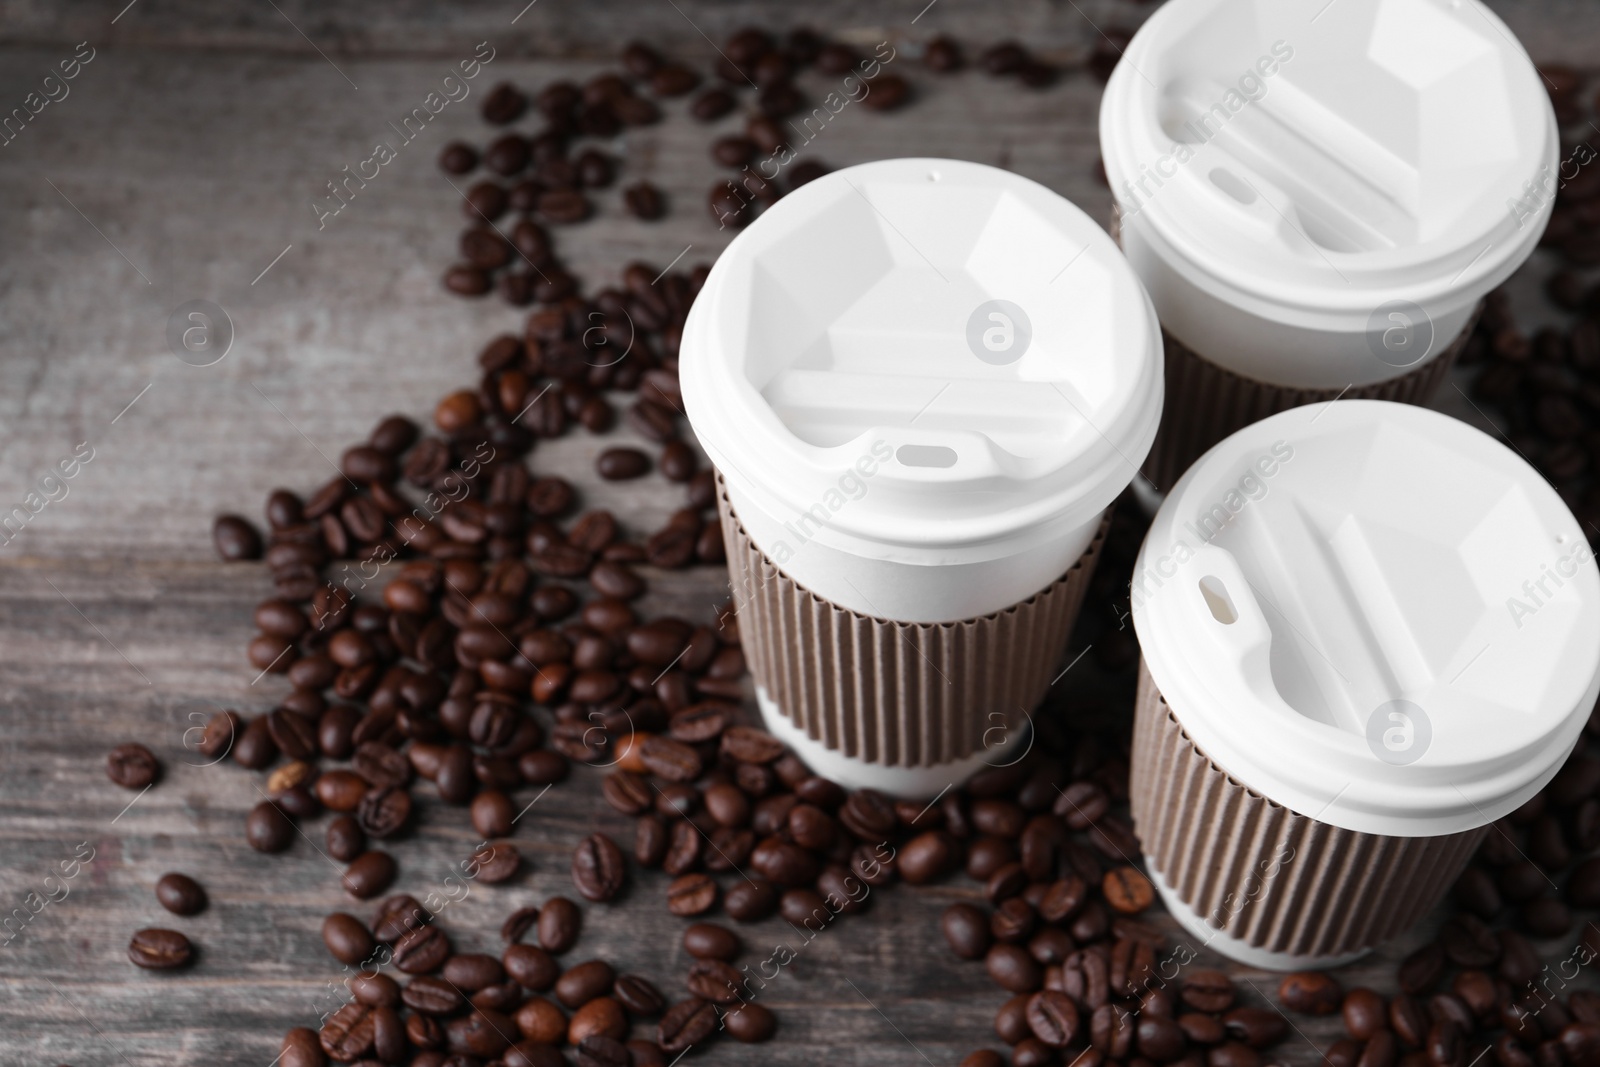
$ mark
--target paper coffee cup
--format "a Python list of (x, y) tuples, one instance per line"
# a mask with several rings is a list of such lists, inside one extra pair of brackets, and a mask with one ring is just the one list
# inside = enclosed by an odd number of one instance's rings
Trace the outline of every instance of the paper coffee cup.
[(1559, 137), (1550, 100), (1531, 61), (1499, 18), (1478, 0), (1442, 4), (1395, 0), (1169, 0), (1138, 31), (1106, 86), (1100, 117), (1101, 146), (1127, 256), (1150, 293), (1169, 340), (1167, 406), (1147, 471), (1162, 491), (1208, 446), (1256, 417), (1337, 395), (1423, 402), (1446, 374), (1481, 299), (1531, 254), (1550, 216), (1559, 175)]
[(743, 645), (767, 725), (818, 772), (840, 782), (905, 795), (930, 795), (981, 767), (1020, 757), (1028, 715), (1050, 683), (1085, 589), (1105, 511), (1134, 476), (1154, 436), (1161, 403), (1159, 326), (1139, 283), (1110, 238), (1082, 211), (1037, 183), (992, 167), (943, 159), (903, 159), (851, 167), (807, 184), (768, 209), (720, 257), (688, 316), (680, 349), (680, 377), (688, 419), (723, 480), (721, 507)]
[(1394, 936), (1434, 906), (1469, 860), (1491, 822), (1520, 807), (1555, 775), (1574, 746), (1600, 692), (1600, 576), (1583, 529), (1553, 489), (1517, 454), (1474, 428), (1428, 409), (1378, 401), (1342, 401), (1280, 413), (1226, 438), (1193, 466), (1166, 497), (1142, 547), (1131, 585), (1134, 621), (1143, 656), (1131, 768), (1132, 811), (1154, 883), (1178, 920), (1210, 947), (1250, 965), (1287, 969), (1341, 963)]

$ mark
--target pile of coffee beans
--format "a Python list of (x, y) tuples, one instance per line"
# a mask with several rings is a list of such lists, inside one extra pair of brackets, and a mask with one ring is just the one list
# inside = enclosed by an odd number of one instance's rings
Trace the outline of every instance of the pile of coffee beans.
[[(1010, 996), (995, 1013), (994, 1034), (1012, 1048), (1010, 1062), (1022, 1067), (1067, 1063), (1095, 1067), (1111, 1062), (1181, 1063), (1195, 1067), (1259, 1067), (1262, 1051), (1285, 1038), (1289, 1026), (1276, 1010), (1236, 1004), (1236, 990), (1225, 973), (1188, 967), (1197, 954), (1188, 944), (1169, 946), (1162, 930), (1135, 918), (1155, 902), (1153, 885), (1133, 864), (1139, 848), (1130, 827), (1112, 810), (1126, 800), (1127, 780), (1123, 753), (1108, 752), (1092, 737), (1079, 741), (1067, 764), (1046, 756), (1004, 771), (984, 772), (967, 785), (969, 834), (964, 851), (966, 876), (983, 884), (984, 906), (964, 901), (947, 907), (941, 919), (943, 934), (956, 958), (982, 962), (989, 979)], [(962, 1067), (997, 1067), (1007, 1060), (987, 1048), (968, 1055)]]
[[(570, 1048), (578, 1067), (664, 1067), (668, 1060), (724, 1030), (741, 1041), (764, 1041), (774, 1031), (773, 1017), (757, 1004), (721, 1013), (712, 1003), (727, 1003), (717, 968), (728, 968), (741, 949), (737, 936), (722, 927), (690, 927), (684, 942), (698, 961), (687, 982), (692, 995), (673, 1004), (649, 978), (619, 972), (605, 960), (593, 959), (565, 966), (558, 960), (577, 942), (582, 913), (575, 903), (560, 896), (510, 914), (500, 931), (506, 946), (500, 956), (456, 951), (438, 922), (413, 898), (402, 894), (381, 902), (370, 925), (349, 913), (331, 913), (322, 924), (323, 939), (332, 957), (356, 971), (345, 981), (351, 997), (326, 1017), (320, 1029), (296, 1028), (284, 1035), (281, 1063), (286, 1067), (323, 1067), (330, 1062), (410, 1063), (411, 1067), (452, 1067), (489, 1062), (506, 1067), (566, 1067), (563, 1048)], [(628, 1039), (634, 1022), (655, 1021), (656, 1040)], [(391, 964), (399, 978), (380, 969)]]
[[(1118, 507), (1073, 645), (1092, 649), (1104, 709), (1045, 707), (1028, 757), (981, 773), (928, 806), (839, 788), (745, 721), (738, 621), (726, 606), (707, 620), (640, 616), (646, 580), (637, 567), (718, 566), (724, 559), (712, 477), (683, 436), (676, 356), (685, 316), (708, 271), (627, 264), (617, 285), (587, 296), (556, 254), (551, 229), (585, 220), (619, 168), (601, 142), (663, 117), (663, 101), (687, 96), (690, 117), (708, 123), (745, 108), (744, 132), (714, 141), (711, 155), (738, 176), (710, 190), (711, 218), (733, 227), (827, 168), (810, 159), (786, 167), (781, 188), (750, 165), (786, 147), (781, 121), (807, 107), (796, 74), (865, 75), (871, 57), (802, 28), (780, 35), (749, 28), (730, 36), (709, 76), (637, 42), (623, 51), (620, 70), (528, 91), (503, 83), (484, 100), (484, 120), (506, 129), (534, 110), (539, 129), (445, 147), (439, 165), (453, 177), (488, 171), (464, 190), (469, 227), (444, 282), (451, 291), (533, 306), (522, 335), (497, 337), (479, 355), (479, 382), (440, 400), (428, 429), (395, 414), (341, 456), (339, 476), (306, 495), (278, 488), (265, 501), (265, 533), (244, 516), (220, 516), (212, 533), (222, 559), (267, 559), (275, 591), (258, 606), (247, 657), (258, 671), (286, 676), (291, 691), (267, 714), (219, 713), (194, 747), (263, 774), (266, 798), (245, 819), (245, 840), (264, 853), (292, 848), (303, 824), (329, 812), (323, 840), (353, 900), (383, 898), (403, 872), (391, 849), (415, 822), (419, 787), (464, 810), (481, 842), (469, 861), (482, 884), (516, 880), (514, 789), (560, 783), (574, 762), (604, 766), (603, 798), (635, 822), (628, 848), (598, 831), (575, 847), (570, 871), (578, 897), (599, 903), (623, 897), (640, 867), (666, 871), (665, 908), (685, 920), (686, 998), (673, 1002), (649, 981), (597, 960), (560, 966), (581, 922), (581, 906), (559, 896), (507, 919), (502, 956), (454, 952), (438, 922), (412, 897), (387, 896), (369, 921), (338, 911), (322, 927), (329, 953), (358, 972), (320, 1031), (294, 1029), (284, 1040), (285, 1067), (370, 1060), (427, 1067), (554, 1065), (660, 1064), (724, 1031), (744, 1042), (769, 1039), (778, 1025), (740, 956), (740, 936), (708, 916), (749, 923), (775, 914), (808, 931), (868, 910), (874, 894), (901, 879), (915, 886), (965, 876), (977, 889), (942, 915), (945, 940), (1004, 991), (994, 1027), (1015, 1065), (1258, 1067), (1289, 1026), (1279, 1011), (1242, 1004), (1228, 976), (1189, 964), (1195, 952), (1139, 918), (1155, 899), (1127, 818), (1127, 721), (1139, 651), (1122, 604), (1145, 524), (1134, 506)], [(1501, 1067), (1585, 1067), (1600, 1059), (1600, 996), (1539, 994), (1539, 963), (1522, 931), (1547, 939), (1572, 931), (1572, 908), (1599, 908), (1600, 752), (1587, 737), (1560, 776), (1524, 808), (1497, 823), (1453, 896), (1461, 912), (1400, 968), (1393, 998), (1313, 973), (1286, 977), (1278, 998), (1291, 1011), (1343, 1015), (1351, 1036), (1326, 1052), (1332, 1067), (1469, 1067), (1489, 1048)], [(1582, 273), (1599, 263), (1600, 167), (1565, 183), (1545, 245), (1565, 257), (1548, 290), (1578, 321), (1525, 338), (1502, 295), (1491, 297), (1464, 359), (1484, 366), (1472, 394), (1506, 419), (1512, 442), (1545, 472), (1600, 539), (1592, 459), (1600, 445), (1600, 287)], [(597, 476), (622, 481), (657, 471), (685, 487), (685, 506), (654, 532), (583, 504), (576, 486), (528, 466), (539, 440), (614, 426), (618, 393), (634, 394), (623, 417), (659, 451), (612, 447), (599, 454)], [(972, 64), (1026, 87), (1048, 86), (1062, 74), (1013, 41), (972, 49), (939, 37), (922, 48), (921, 65), (938, 76)], [(134, 935), (129, 957), (146, 968), (182, 967), (194, 950), (181, 932), (149, 928)], [(132, 790), (154, 784), (160, 768), (147, 748), (124, 744), (108, 758), (109, 777)], [(897, 69), (869, 74), (865, 106), (891, 111), (916, 97)], [(1548, 70), (1564, 119), (1586, 119), (1587, 89), (1575, 74)], [(176, 915), (205, 906), (198, 883), (169, 874), (156, 893)], [(660, 190), (642, 180), (622, 192), (627, 211), (654, 220), (668, 209)], [(1099, 36), (1087, 69), (1106, 77), (1128, 39), (1114, 28)], [(987, 1048), (967, 1056), (964, 1067), (998, 1067), (1007, 1058)], [(634, 1022), (651, 1020), (654, 1038), (628, 1040)], [(1600, 930), (1588, 925), (1579, 945), (1600, 952)]]
[[(482, 146), (455, 140), (440, 151), (439, 166), (454, 179), (484, 173), (462, 192), (468, 225), (459, 242), (460, 260), (443, 275), (446, 289), (471, 298), (495, 291), (514, 307), (537, 303), (616, 316), (619, 303), (648, 334), (659, 332), (658, 315), (633, 316), (635, 292), (606, 291), (586, 300), (556, 252), (549, 227), (571, 226), (593, 217), (592, 197), (615, 182), (619, 163), (599, 145), (627, 129), (661, 122), (664, 101), (688, 96), (687, 115), (700, 123), (716, 122), (737, 111), (746, 117), (742, 133), (721, 135), (710, 146), (711, 158), (733, 174), (710, 188), (706, 207), (719, 227), (741, 228), (783, 195), (828, 172), (828, 165), (814, 158), (798, 159), (790, 119), (826, 102), (808, 99), (794, 79), (809, 69), (846, 87), (834, 91), (872, 112), (894, 112), (914, 98), (910, 80), (886, 68), (900, 53), (886, 44), (870, 54), (801, 26), (780, 34), (746, 26), (725, 39), (708, 74), (638, 41), (625, 46), (618, 69), (602, 72), (582, 84), (557, 79), (530, 93), (508, 82), (494, 87), (480, 109), (486, 123), (507, 129)], [(1055, 84), (1063, 69), (1046, 63), (1013, 40), (984, 48), (977, 64), (988, 74), (1036, 90)], [(646, 179), (625, 187), (621, 202), (630, 215), (645, 221), (663, 218), (668, 207), (662, 191)], [(921, 46), (921, 67), (940, 76), (965, 66), (964, 48), (943, 35)], [(1098, 35), (1087, 65), (1099, 77), (1107, 77), (1131, 35), (1116, 29)], [(248, 528), (231, 527), (223, 534), (249, 547)], [(531, 116), (537, 125), (522, 132), (509, 128)], [(580, 333), (594, 321), (577, 315)]]

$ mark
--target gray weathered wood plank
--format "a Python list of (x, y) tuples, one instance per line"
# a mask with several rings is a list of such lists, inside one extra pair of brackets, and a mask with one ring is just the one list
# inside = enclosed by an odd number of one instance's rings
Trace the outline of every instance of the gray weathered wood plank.
[[(19, 100), (81, 39), (100, 49), (63, 100), (47, 107), (0, 159), (0, 514), (81, 441), (96, 451), (81, 475), (0, 551), (0, 914), (11, 911), (82, 841), (96, 853), (68, 890), (0, 948), (0, 1063), (268, 1064), (284, 1028), (312, 1021), (311, 1001), (336, 972), (316, 933), (322, 914), (346, 903), (328, 866), (305, 841), (282, 858), (255, 855), (239, 835), (257, 777), (229, 767), (186, 766), (182, 731), (218, 705), (264, 711), (277, 691), (243, 662), (251, 606), (267, 591), (261, 568), (212, 563), (207, 529), (221, 509), (253, 514), (274, 484), (306, 489), (330, 477), (329, 459), (395, 409), (422, 417), (441, 393), (472, 382), (476, 349), (523, 317), (495, 302), (465, 303), (438, 288), (464, 217), (432, 160), (450, 137), (484, 138), (472, 101), (448, 109), (326, 228), (318, 231), (309, 203), (436, 85), (444, 66), (488, 38), (501, 50), (478, 87), (506, 77), (528, 86), (604, 70), (614, 40), (636, 35), (709, 57), (696, 25), (716, 39), (744, 21), (791, 21), (788, 6), (682, 0), (681, 4), (541, 1), (512, 27), (516, 5), (257, 5), (223, 9), (183, 0), (107, 4), (0, 3), (0, 103)], [(816, 938), (770, 987), (784, 1040), (758, 1050), (719, 1046), (707, 1063), (950, 1064), (991, 1037), (992, 1012), (1004, 999), (975, 966), (951, 960), (936, 929), (938, 911), (977, 888), (959, 878), (943, 886), (886, 892), (870, 921), (845, 921)], [(915, 71), (917, 102), (892, 117), (847, 108), (804, 152), (837, 165), (894, 155), (941, 154), (1012, 166), (1104, 217), (1110, 198), (1095, 177), (1098, 86), (1079, 73), (1038, 94), (969, 74), (942, 81)], [(683, 118), (679, 101), (664, 124), (617, 138), (623, 184), (646, 176), (668, 191), (673, 214), (649, 226), (622, 217), (615, 189), (600, 197), (598, 218), (560, 234), (561, 253), (591, 285), (611, 281), (623, 261), (708, 261), (726, 242), (704, 211), (710, 137), (738, 127), (733, 117), (706, 129)], [(978, 5), (942, 0), (912, 26), (922, 2), (868, 7), (831, 1), (805, 10), (807, 21), (858, 42), (895, 41), (909, 72), (917, 42), (942, 29), (979, 42), (1015, 35), (1063, 60), (1082, 56), (1099, 26), (1128, 25), (1146, 8), (1117, 1)], [(599, 799), (597, 774), (583, 768), (537, 803), (515, 838), (532, 861), (513, 887), (479, 887), (444, 917), (459, 943), (491, 949), (500, 919), (516, 904), (571, 890), (566, 853), (593, 825), (628, 831)], [(647, 873), (614, 908), (594, 908), (575, 959), (598, 954), (673, 986), (683, 963), (676, 921), (659, 904), (665, 878)], [(679, 491), (654, 479), (619, 489), (591, 477), (597, 448), (632, 437), (624, 428), (601, 440), (580, 433), (534, 453), (535, 468), (565, 474), (640, 530), (675, 508)], [(1583, 60), (1600, 33), (1592, 3), (1495, 3), (1537, 56)], [(474, 845), (463, 813), (425, 802), (416, 834), (399, 849), (403, 889), (424, 892)], [(233, 351), (213, 367), (185, 366), (166, 347), (168, 314), (196, 297), (222, 303), (238, 328)], [(191, 930), (204, 953), (195, 971), (167, 976), (138, 973), (123, 957), (130, 930), (153, 921)], [(104, 751), (127, 738), (152, 743), (168, 765), (164, 781), (137, 801), (104, 779)], [(208, 884), (213, 906), (196, 920), (174, 920), (156, 907), (149, 887), (167, 869), (188, 869)], [(702, 616), (726, 585), (714, 570), (660, 578), (657, 604)], [(1427, 929), (1345, 972), (1345, 981), (1391, 988), (1381, 973)], [(746, 932), (752, 960), (794, 933), (771, 921)], [(1532, 311), (1541, 267), (1516, 283), (1519, 311)], [(1315, 1064), (1312, 1045), (1296, 1036), (1281, 1052), (1286, 1063)], [(1308, 1038), (1327, 1040), (1330, 1023), (1296, 1020)]]

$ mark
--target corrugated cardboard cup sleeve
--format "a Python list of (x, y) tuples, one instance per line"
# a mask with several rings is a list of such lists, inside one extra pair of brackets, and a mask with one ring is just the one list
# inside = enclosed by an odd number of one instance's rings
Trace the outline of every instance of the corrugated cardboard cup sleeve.
[(1373, 947), (1398, 934), (1433, 908), (1466, 866), (1489, 826), (1437, 837), (1401, 838), (1356, 832), (1316, 821), (1272, 802), (1230, 777), (1195, 745), (1141, 663), (1135, 718), (1130, 787), (1134, 824), (1148, 862), (1183, 903), (1210, 926), (1261, 950), (1311, 957), (1341, 956)]
[(1004, 737), (1019, 727), (1049, 689), (1090, 581), (1109, 522), (1109, 512), (1087, 550), (1065, 574), (1026, 601), (981, 617), (939, 624), (906, 623), (860, 614), (821, 598), (785, 575), (750, 539), (728, 501), (719, 477), (719, 506), (744, 655), (756, 683), (792, 723), (812, 739), (845, 756), (891, 767), (926, 768), (966, 757), (985, 748), (985, 737)]

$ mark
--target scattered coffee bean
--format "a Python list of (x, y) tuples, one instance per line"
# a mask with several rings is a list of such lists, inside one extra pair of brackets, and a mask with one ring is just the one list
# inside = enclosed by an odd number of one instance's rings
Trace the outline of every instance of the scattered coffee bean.
[(112, 750), (107, 759), (107, 774), (113, 783), (127, 789), (139, 790), (151, 785), (159, 775), (159, 765), (154, 755), (144, 746), (134, 743), (126, 743)]
[(599, 902), (611, 901), (619, 894), (625, 882), (626, 870), (624, 857), (619, 847), (607, 835), (596, 833), (585, 839), (574, 852), (572, 862), (572, 875), (575, 886), (586, 899)]
[(645, 453), (637, 449), (625, 447), (618, 447), (605, 450), (597, 459), (596, 470), (600, 477), (607, 480), (625, 480), (639, 477), (648, 472), (651, 466), (651, 461)]
[(155, 886), (155, 894), (161, 905), (168, 911), (181, 916), (192, 916), (203, 910), (207, 902), (206, 894), (200, 884), (190, 877), (180, 873), (172, 872), (160, 877)]
[(128, 952), (130, 960), (142, 969), (167, 970), (179, 968), (188, 964), (193, 956), (193, 948), (188, 939), (180, 932), (158, 928), (150, 928), (137, 931), (130, 941)]
[(262, 541), (259, 533), (253, 524), (239, 515), (223, 515), (218, 517), (213, 526), (213, 541), (220, 559), (230, 562), (260, 559), (262, 554)]

